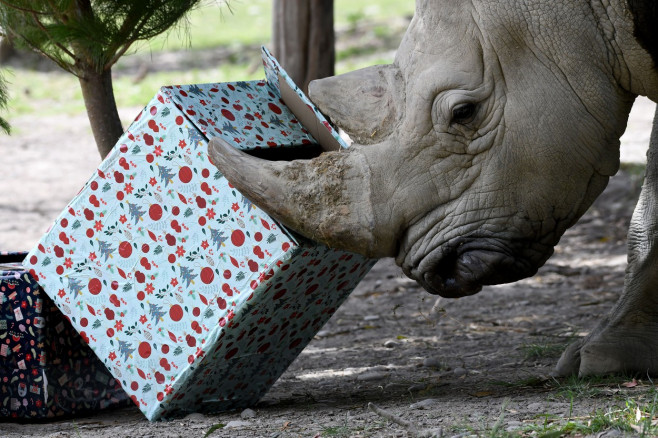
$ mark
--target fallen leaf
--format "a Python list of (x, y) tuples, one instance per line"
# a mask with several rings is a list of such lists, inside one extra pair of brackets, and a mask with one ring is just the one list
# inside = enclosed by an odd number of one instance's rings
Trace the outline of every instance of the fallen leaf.
[(289, 427), (290, 423), (289, 421), (286, 421), (282, 426), (280, 430), (282, 431), (287, 429)]
[(631, 424), (630, 423), (630, 427), (635, 431), (639, 433), (643, 433), (644, 429), (644, 427), (639, 425)]
[(633, 381), (623, 383), (622, 386), (629, 388), (632, 388), (638, 386), (638, 383), (636, 379), (631, 380)]

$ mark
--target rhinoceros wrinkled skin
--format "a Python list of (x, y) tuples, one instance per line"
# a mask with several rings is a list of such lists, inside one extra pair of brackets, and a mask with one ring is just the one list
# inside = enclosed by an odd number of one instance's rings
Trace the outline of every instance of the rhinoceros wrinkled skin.
[[(634, 98), (641, 94), (658, 101), (657, 38), (658, 7), (652, 1), (622, 0), (421, 0), (392, 65), (374, 67), (310, 83), (311, 99), (357, 142), (347, 151), (327, 152), (310, 161), (271, 162), (248, 156), (219, 141), (211, 141), (212, 160), (238, 189), (283, 223), (309, 237), (329, 245), (375, 257), (393, 256), (406, 273), (430, 292), (453, 298), (477, 293), (483, 286), (514, 281), (534, 274), (549, 257), (565, 230), (576, 222), (619, 169), (619, 144)], [(658, 373), (658, 279), (657, 240), (658, 133), (652, 137), (645, 184), (629, 230), (629, 264), (622, 298), (609, 316), (586, 338), (568, 348), (558, 364), (557, 373), (586, 375), (618, 372)]]

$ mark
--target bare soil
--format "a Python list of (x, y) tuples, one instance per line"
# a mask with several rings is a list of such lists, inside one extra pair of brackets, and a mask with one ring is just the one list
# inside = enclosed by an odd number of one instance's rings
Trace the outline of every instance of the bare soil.
[[(413, 281), (405, 278), (391, 260), (381, 261), (252, 412), (232, 412), (209, 416), (196, 413), (180, 420), (148, 423), (136, 408), (102, 413), (96, 416), (35, 424), (0, 423), (0, 436), (92, 437), (203, 437), (213, 425), (226, 425), (211, 432), (212, 437), (408, 436), (408, 431), (366, 408), (370, 401), (424, 430), (442, 428), (447, 437), (466, 431), (475, 435), (493, 427), (499, 419), (502, 431), (574, 418), (584, 419), (600, 409), (606, 412), (624, 404), (625, 399), (645, 395), (652, 383), (644, 377), (635, 388), (623, 387), (624, 378), (597, 384), (589, 382), (587, 391), (573, 389), (569, 380), (549, 377), (562, 349), (572, 340), (587, 333), (612, 306), (621, 292), (626, 259), (625, 235), (642, 179), (636, 172), (620, 171), (602, 196), (576, 226), (566, 233), (555, 254), (535, 277), (512, 284), (485, 288), (479, 295), (456, 300), (440, 299), (425, 292)], [(85, 115), (52, 117), (12, 119), (16, 135), (0, 138), (0, 148), (5, 164), (0, 179), (0, 250), (29, 250), (81, 186), (99, 162)], [(642, 162), (642, 141), (647, 135), (653, 107), (643, 100), (626, 137), (638, 150), (625, 160)], [(138, 108), (124, 110), (125, 120), (130, 120)]]

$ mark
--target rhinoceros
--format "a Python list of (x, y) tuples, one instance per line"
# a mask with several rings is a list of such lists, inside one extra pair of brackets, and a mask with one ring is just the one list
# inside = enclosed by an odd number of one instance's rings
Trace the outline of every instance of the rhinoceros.
[[(217, 140), (210, 142), (213, 163), (245, 195), (284, 224), (313, 240), (371, 257), (394, 257), (405, 273), (431, 293), (453, 298), (477, 293), (483, 286), (515, 281), (535, 274), (551, 255), (561, 236), (588, 208), (618, 170), (620, 142), (633, 101), (638, 94), (658, 100), (658, 7), (650, 0), (418, 0), (414, 17), (391, 65), (376, 66), (310, 83), (310, 98), (356, 141), (348, 150), (324, 153), (311, 160), (267, 161), (244, 154)], [(656, 133), (649, 148), (646, 178), (628, 234), (629, 261), (623, 293), (615, 308), (590, 335), (567, 348), (557, 365), (556, 373), (587, 375), (623, 372), (658, 373), (658, 137)]]

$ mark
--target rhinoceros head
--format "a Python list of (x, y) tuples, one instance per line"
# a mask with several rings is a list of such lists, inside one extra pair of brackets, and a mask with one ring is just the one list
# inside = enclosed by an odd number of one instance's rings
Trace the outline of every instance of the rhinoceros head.
[(429, 0), (420, 2), (393, 64), (373, 67), (310, 83), (310, 98), (356, 141), (347, 151), (325, 153), (312, 160), (273, 162), (250, 157), (215, 140), (211, 144), (212, 160), (239, 190), (283, 223), (309, 237), (337, 247), (374, 257), (393, 256), (407, 274), (430, 292), (452, 297), (474, 294), (484, 285), (513, 281), (531, 275), (547, 260), (564, 231), (583, 214), (619, 167), (619, 142), (634, 95), (619, 85), (620, 67), (599, 23), (600, 18), (587, 1), (558, 2)]

